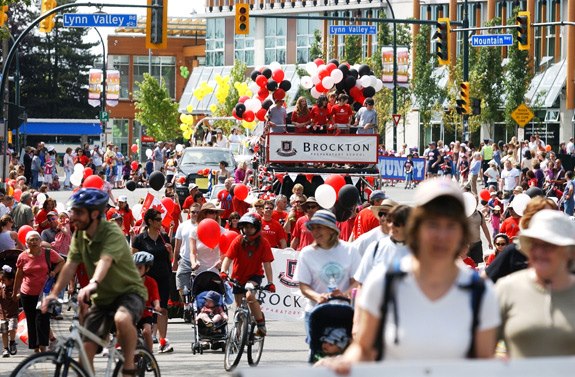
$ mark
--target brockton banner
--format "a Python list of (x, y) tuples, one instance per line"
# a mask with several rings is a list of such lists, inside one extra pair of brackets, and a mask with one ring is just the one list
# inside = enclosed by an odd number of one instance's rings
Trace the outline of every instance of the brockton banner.
[(268, 134), (268, 161), (273, 162), (304, 163), (337, 163), (348, 164), (352, 163), (373, 164), (377, 164), (378, 146), (378, 135), (347, 135), (343, 136), (307, 134)]

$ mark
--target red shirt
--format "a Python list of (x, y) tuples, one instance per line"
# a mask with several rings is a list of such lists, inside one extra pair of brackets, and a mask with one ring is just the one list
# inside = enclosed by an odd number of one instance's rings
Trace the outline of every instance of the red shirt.
[(154, 279), (146, 275), (144, 278), (144, 284), (147, 290), (148, 294), (148, 298), (145, 304), (146, 308), (144, 309), (143, 313), (141, 317), (143, 318), (152, 317), (153, 313), (147, 309), (147, 308), (154, 307), (153, 302), (157, 300), (158, 301), (160, 300), (159, 291), (157, 283)]
[(519, 229), (519, 224), (520, 218), (516, 218), (511, 216), (512, 217), (509, 217), (501, 224), (500, 228), (500, 232), (505, 234), (511, 239), (515, 238), (519, 232), (520, 228)]
[[(23, 272), (23, 279), (20, 288), (21, 293), (34, 296), (39, 295), (42, 291), (46, 281), (48, 278), (48, 266), (46, 260), (45, 248), (41, 252), (38, 256), (33, 256), (26, 252), (25, 251), (19, 254), (16, 263), (16, 267)], [(57, 252), (50, 249), (49, 254), (50, 261), (52, 268), (59, 262), (61, 258)]]
[(283, 238), (287, 243), (287, 236), (285, 231), (281, 225), (278, 221), (272, 218), (270, 221), (265, 221), (267, 220), (262, 219), (262, 235), (269, 243), (272, 248), (280, 248), (280, 242)]
[(79, 163), (86, 167), (87, 163), (88, 165), (89, 159), (84, 153), (83, 155), (76, 158), (76, 162), (75, 160), (74, 163)]
[(353, 227), (353, 231), (354, 239), (357, 239), (361, 235), (365, 233), (378, 226), (379, 226), (379, 220), (373, 213), (369, 207), (361, 210), (355, 219)]
[[(40, 224), (46, 220), (47, 220), (47, 212), (42, 208), (37, 214), (35, 218), (35, 221), (37, 225), (37, 232), (41, 234), (43, 230), (50, 228), (50, 223), (48, 222), (47, 226), (43, 226)], [(56, 212), (55, 208), (53, 211)]]
[(303, 123), (307, 122), (311, 120), (311, 112), (309, 111), (308, 110), (307, 114), (301, 114), (296, 111), (295, 110), (292, 114), (292, 123), (294, 122), (299, 123)]
[(348, 241), (352, 233), (354, 224), (355, 218), (351, 218), (343, 222), (337, 222), (337, 226), (340, 231), (339, 237), (341, 240)]
[(277, 221), (281, 224), (285, 224), (288, 218), (288, 212), (286, 211), (282, 211), (274, 210), (271, 218)]
[(257, 246), (253, 245), (243, 246), (242, 241), (243, 237), (237, 237), (232, 241), (226, 254), (226, 257), (233, 260), (231, 277), (237, 280), (242, 284), (244, 284), (253, 276), (264, 276), (263, 263), (269, 262), (271, 263), (274, 259), (269, 242), (264, 238), (260, 238)]
[(329, 122), (330, 113), (328, 108), (320, 108), (316, 105), (314, 105), (311, 111), (311, 119), (313, 124), (316, 125), (327, 125)]
[(249, 207), (250, 209), (250, 204), (238, 199), (234, 196), (232, 200), (233, 211), (238, 212), (241, 218), (246, 212), (247, 214)]
[(353, 111), (350, 105), (346, 103), (342, 105), (338, 104), (334, 105), (331, 110), (331, 114), (333, 121), (333, 123), (338, 124), (350, 124), (350, 121), (353, 114)]
[(299, 238), (299, 242), (298, 246), (296, 250), (301, 251), (303, 247), (310, 245), (314, 240), (312, 235), (305, 225), (309, 220), (307, 216), (302, 216), (297, 220), (292, 233), (292, 239)]
[(182, 207), (182, 209), (190, 209), (192, 204), (194, 203), (194, 199), (190, 194), (184, 201)]

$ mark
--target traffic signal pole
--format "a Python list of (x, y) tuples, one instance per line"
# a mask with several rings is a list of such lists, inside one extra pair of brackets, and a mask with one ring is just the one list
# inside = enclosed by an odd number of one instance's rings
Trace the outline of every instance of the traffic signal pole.
[[(466, 29), (463, 33), (463, 82), (469, 82), (469, 37), (468, 32)], [(469, 114), (464, 114), (462, 118), (462, 128), (463, 134), (462, 141), (468, 144), (469, 140)], [(463, 21), (463, 28), (465, 29), (469, 28), (468, 7), (468, 0), (465, 0), (464, 6)]]

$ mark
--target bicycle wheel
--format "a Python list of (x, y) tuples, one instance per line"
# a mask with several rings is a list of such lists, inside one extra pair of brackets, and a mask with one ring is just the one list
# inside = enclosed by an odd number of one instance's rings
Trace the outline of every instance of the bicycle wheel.
[(67, 370), (67, 376), (74, 377), (89, 377), (89, 375), (81, 366), (77, 361), (64, 357), (65, 362), (61, 363), (58, 362), (59, 354), (54, 352), (35, 353), (28, 357), (19, 364), (10, 376), (13, 377), (24, 377), (28, 376), (41, 377), (47, 376), (55, 377), (65, 375)]
[(253, 322), (250, 327), (250, 333), (248, 341), (247, 350), (248, 365), (252, 366), (256, 366), (259, 364), (263, 350), (265, 335), (264, 337), (256, 335), (257, 326)]
[[(137, 371), (136, 376), (141, 377), (160, 377), (161, 375), (159, 366), (156, 359), (153, 355), (148, 349), (144, 347), (138, 346), (135, 351), (134, 360), (135, 367)], [(113, 377), (122, 376), (123, 361), (118, 361), (115, 368), (113, 373)]]
[(231, 371), (237, 366), (241, 358), (243, 351), (243, 349), (247, 341), (248, 319), (245, 312), (238, 312), (235, 319), (233, 326), (230, 331), (226, 340), (224, 362), (224, 367), (226, 371)]

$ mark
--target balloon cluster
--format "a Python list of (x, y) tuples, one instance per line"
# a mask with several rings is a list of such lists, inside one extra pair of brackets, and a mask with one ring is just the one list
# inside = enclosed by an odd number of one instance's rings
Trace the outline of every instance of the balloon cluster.
[(180, 121), (182, 122), (180, 125), (180, 129), (182, 133), (183, 138), (187, 140), (190, 139), (193, 132), (194, 116), (190, 114), (193, 110), (193, 106), (189, 105), (185, 108), (188, 114), (180, 114)]
[(180, 75), (185, 79), (187, 79), (188, 78), (190, 73), (188, 67), (184, 66), (180, 66)]
[(320, 95), (325, 94), (335, 87), (338, 93), (346, 93), (358, 104), (353, 107), (362, 106), (365, 98), (372, 97), (383, 88), (383, 82), (374, 75), (374, 73), (368, 65), (357, 65), (351, 66), (347, 63), (340, 63), (336, 59), (332, 59), (326, 65), (322, 59), (318, 58), (313, 61), (306, 64), (305, 69), (310, 76), (304, 76), (300, 78), (301, 86), (305, 89), (309, 89), (312, 96), (317, 99)]
[[(215, 78), (214, 78), (217, 84), (217, 88), (215, 92), (215, 96), (217, 101), (221, 104), (225, 103), (226, 100), (229, 95), (230, 91), (230, 78), (231, 77), (227, 76), (216, 75)], [(211, 107), (210, 105), (210, 109), (211, 111)], [(213, 110), (212, 113), (214, 112)]]
[(337, 221), (345, 221), (350, 218), (356, 205), (360, 202), (359, 191), (354, 185), (346, 184), (344, 176), (333, 174), (327, 177), (322, 185), (318, 186), (315, 192), (316, 199), (321, 207), (332, 210), (336, 216)]
[(197, 98), (201, 102), (204, 98), (206, 96), (214, 91), (214, 88), (208, 85), (206, 81), (204, 81), (200, 83), (200, 84), (193, 92), (193, 96)]
[(205, 177), (209, 176), (210, 172), (210, 168), (206, 168), (198, 170), (197, 174), (201, 176), (207, 176)]
[(70, 178), (70, 182), (77, 187), (103, 189), (104, 181), (98, 175), (94, 175), (93, 169), (89, 167), (85, 167), (80, 163), (74, 165), (73, 173)]

